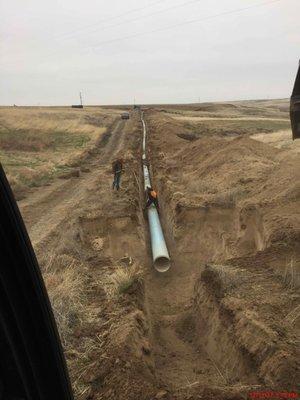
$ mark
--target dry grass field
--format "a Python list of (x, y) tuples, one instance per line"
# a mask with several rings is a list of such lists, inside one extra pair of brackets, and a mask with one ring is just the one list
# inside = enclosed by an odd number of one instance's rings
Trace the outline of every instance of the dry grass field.
[(57, 176), (71, 172), (77, 161), (82, 155), (82, 153), (94, 145), (100, 134), (105, 132), (106, 128), (119, 112), (115, 111), (108, 111), (104, 113), (95, 107), (83, 110), (78, 110), (65, 107), (40, 108), (24, 107), (0, 107), (0, 155), (1, 161), (8, 175), (10, 181), (18, 198), (22, 197), (29, 188), (47, 184)]
[[(121, 109), (86, 107), (83, 111), (66, 108), (0, 108), (0, 158), (19, 201), (19, 206), (40, 264), (62, 340), (76, 400), (199, 400), (228, 400), (247, 399), (250, 391), (295, 391), (299, 382), (298, 343), (299, 316), (300, 220), (299, 160), (300, 140), (292, 142), (287, 99), (186, 105), (155, 105), (146, 107), (144, 116), (148, 131), (148, 148), (154, 185), (159, 194), (161, 219), (172, 261), (171, 269), (163, 274), (156, 273), (152, 266), (147, 223), (143, 215), (144, 200), (141, 160), (142, 127), (138, 111), (131, 111), (129, 121), (120, 120)], [(119, 193), (112, 191), (111, 162), (121, 155), (125, 168)]]

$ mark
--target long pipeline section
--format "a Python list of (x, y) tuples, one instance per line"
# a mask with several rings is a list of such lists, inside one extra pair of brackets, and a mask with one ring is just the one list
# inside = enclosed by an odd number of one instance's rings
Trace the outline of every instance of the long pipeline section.
[[(154, 268), (159, 272), (166, 272), (170, 267), (170, 258), (163, 233), (160, 221), (158, 212), (155, 205), (153, 203), (147, 210), (148, 214), (148, 218), (151, 241), (152, 255)], [(141, 115), (141, 119), (143, 127), (142, 159), (143, 170), (144, 180), (144, 189), (146, 193), (147, 187), (151, 187), (151, 180), (148, 165), (147, 159), (146, 142), (147, 134), (146, 127), (142, 111)]]

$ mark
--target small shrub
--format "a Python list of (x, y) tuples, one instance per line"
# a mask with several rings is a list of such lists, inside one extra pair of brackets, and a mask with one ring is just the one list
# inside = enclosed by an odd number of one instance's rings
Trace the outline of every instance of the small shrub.
[(113, 275), (112, 277), (113, 289), (113, 293), (120, 295), (126, 293), (131, 288), (133, 284), (140, 280), (141, 276), (141, 273), (137, 265), (134, 264), (127, 267), (118, 267), (116, 271)]

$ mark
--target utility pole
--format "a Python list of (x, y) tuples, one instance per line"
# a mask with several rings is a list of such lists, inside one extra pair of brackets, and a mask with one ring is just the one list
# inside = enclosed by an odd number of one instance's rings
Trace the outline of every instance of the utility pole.
[(80, 104), (83, 108), (82, 94), (83, 93), (79, 92), (80, 102)]

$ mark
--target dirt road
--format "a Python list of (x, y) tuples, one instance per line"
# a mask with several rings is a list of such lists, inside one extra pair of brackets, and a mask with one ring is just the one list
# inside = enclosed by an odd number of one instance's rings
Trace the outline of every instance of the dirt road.
[(79, 204), (86, 199), (91, 191), (101, 184), (99, 173), (99, 168), (108, 167), (121, 149), (124, 141), (124, 121), (118, 121), (100, 140), (98, 144), (84, 162), (84, 172), (78, 177), (58, 181), (51, 185), (38, 191), (28, 199), (23, 200), (19, 203), (23, 217), (30, 232), (31, 241), (36, 249), (43, 245), (44, 240), (49, 239), (52, 235), (59, 231), (64, 222), (69, 219), (72, 214), (78, 210)]

